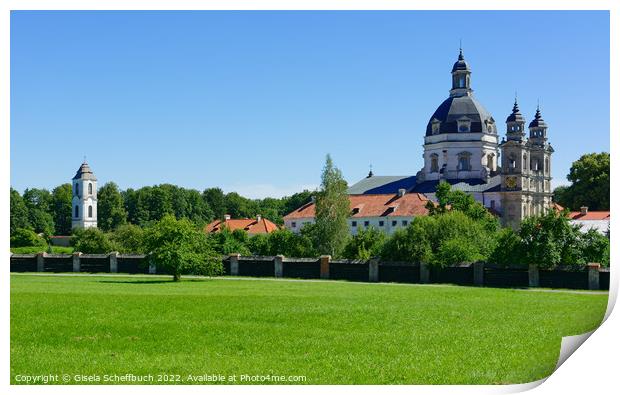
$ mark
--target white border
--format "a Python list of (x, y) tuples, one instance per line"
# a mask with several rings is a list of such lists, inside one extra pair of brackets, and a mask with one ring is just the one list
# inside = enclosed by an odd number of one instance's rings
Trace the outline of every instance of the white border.
[[(620, 69), (618, 60), (619, 46), (618, 33), (620, 1), (614, 0), (591, 0), (586, 2), (573, 0), (506, 0), (498, 1), (472, 0), (416, 1), (392, 0), (388, 2), (360, 0), (356, 1), (317, 0), (313, 1), (237, 1), (160, 0), (58, 1), (34, 1), (2, 0), (0, 4), (0, 127), (0, 173), (5, 186), (4, 191), (0, 194), (1, 206), (0, 218), (9, 218), (8, 186), (10, 178), (10, 133), (10, 69), (10, 10), (138, 10), (142, 9), (163, 10), (173, 9), (184, 10), (210, 9), (215, 10), (355, 10), (359, 9), (372, 10), (560, 10), (610, 10), (611, 24), (611, 72), (610, 107), (618, 109), (619, 82), (617, 73)], [(603, 394), (610, 393), (618, 388), (617, 362), (619, 349), (620, 320), (617, 313), (609, 315), (617, 298), (618, 276), (612, 269), (610, 299), (606, 321), (544, 384), (535, 389), (536, 393), (544, 394), (555, 393), (592, 393)], [(0, 388), (7, 389), (8, 393), (22, 393), (43, 392), (59, 394), (108, 393), (111, 388), (102, 386), (53, 386), (47, 387), (9, 386), (10, 357), (9, 311), (10, 283), (8, 273), (8, 259), (5, 259), (5, 272), (0, 276), (2, 295), (2, 372), (0, 376)], [(503, 386), (390, 386), (389, 391), (397, 393), (409, 393), (414, 392), (443, 394), (456, 392), (466, 394), (509, 393), (523, 391), (537, 386), (543, 381), (521, 385)], [(172, 391), (182, 393), (227, 393), (233, 388), (226, 386), (194, 386), (158, 387), (115, 386), (113, 391), (123, 393), (147, 391), (154, 394), (168, 393)], [(234, 392), (283, 393), (292, 390), (284, 386), (234, 386)], [(9, 251), (8, 226), (4, 225), (0, 231), (0, 238), (3, 251)], [(300, 393), (313, 393), (318, 389), (314, 386), (295, 386), (294, 391)], [(343, 386), (321, 386), (322, 391), (347, 391), (354, 388)], [(377, 389), (370, 386), (355, 386), (354, 391), (364, 393), (374, 393)], [(612, 262), (616, 261), (617, 234), (612, 231)], [(617, 145), (619, 136), (617, 132), (611, 135), (612, 152)], [(616, 212), (613, 197), (617, 196), (617, 188), (612, 181), (612, 211)], [(612, 174), (618, 174), (619, 167), (612, 160)], [(610, 125), (615, 126), (612, 112)]]

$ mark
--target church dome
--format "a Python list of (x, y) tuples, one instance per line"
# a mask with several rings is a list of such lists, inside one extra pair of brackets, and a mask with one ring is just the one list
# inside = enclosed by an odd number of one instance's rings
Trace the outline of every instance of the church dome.
[(547, 126), (545, 122), (542, 118), (541, 111), (540, 113), (540, 108), (537, 108), (537, 109), (534, 120), (533, 119), (529, 125), (530, 128), (538, 128), (538, 127), (542, 128), (546, 128)]
[[(463, 95), (465, 96), (450, 97), (443, 102), (437, 109), (432, 116), (427, 125), (426, 136), (430, 136), (434, 134), (451, 133), (459, 133), (459, 121), (468, 120), (469, 124), (468, 132), (474, 133), (489, 132), (496, 133), (495, 121), (487, 110), (471, 95)], [(433, 124), (438, 125), (434, 132), (433, 129)]]

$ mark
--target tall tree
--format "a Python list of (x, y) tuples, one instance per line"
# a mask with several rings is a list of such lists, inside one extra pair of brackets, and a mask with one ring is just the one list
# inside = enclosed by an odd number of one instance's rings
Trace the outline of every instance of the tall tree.
[(208, 188), (203, 191), (202, 196), (205, 201), (209, 206), (213, 212), (213, 216), (217, 219), (222, 219), (226, 213), (226, 198), (224, 192), (219, 188)]
[(12, 235), (19, 229), (32, 229), (29, 219), (28, 213), (28, 209), (21, 195), (16, 190), (11, 187), (10, 190), (10, 234)]
[(108, 182), (98, 189), (98, 204), (97, 215), (98, 227), (105, 231), (110, 231), (115, 229), (119, 226), (126, 223), (127, 217), (127, 213), (124, 205), (123, 198), (117, 186), (114, 182)]
[(579, 160), (573, 162), (567, 178), (572, 184), (564, 188), (560, 187), (554, 191), (556, 201), (561, 205), (573, 210), (578, 210), (582, 206), (586, 206), (593, 210), (609, 210), (610, 204), (610, 154), (606, 152), (600, 153), (592, 153), (581, 156)]
[(316, 202), (316, 211), (315, 215), (316, 225), (314, 229), (314, 236), (316, 243), (317, 250), (323, 254), (328, 254), (334, 257), (338, 257), (343, 250), (349, 237), (348, 219), (350, 212), (350, 203), (347, 191), (347, 183), (343, 178), (340, 170), (334, 166), (331, 156), (328, 153), (322, 175), (321, 188), (317, 195)]
[(48, 190), (33, 188), (31, 189), (25, 189), (23, 196), (24, 202), (28, 210), (29, 221), (36, 233), (43, 233), (47, 235), (52, 235), (54, 232), (54, 221), (51, 213), (52, 201), (52, 196)]
[(65, 183), (54, 188), (52, 192), (52, 203), (51, 201), (52, 214), (54, 222), (56, 235), (68, 235), (71, 233), (72, 219), (72, 187), (70, 183)]

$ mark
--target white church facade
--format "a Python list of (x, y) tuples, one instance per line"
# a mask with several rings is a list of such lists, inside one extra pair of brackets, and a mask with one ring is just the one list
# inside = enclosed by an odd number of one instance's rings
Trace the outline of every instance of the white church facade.
[[(552, 206), (551, 175), (551, 157), (553, 150), (547, 139), (547, 126), (538, 107), (532, 121), (527, 125), (516, 101), (505, 123), (506, 131), (500, 142), (499, 126), (494, 118), (474, 96), (471, 86), (471, 70), (461, 51), (451, 71), (452, 86), (448, 98), (441, 103), (428, 121), (425, 132), (423, 149), (424, 167), (414, 176), (377, 176), (370, 172), (368, 176), (351, 186), (348, 191), (351, 196), (381, 194), (396, 195), (404, 189), (407, 193), (421, 194), (435, 201), (435, 192), (440, 181), (449, 182), (453, 189), (468, 193), (499, 217), (503, 225), (517, 227), (524, 217), (543, 213)], [(285, 217), (285, 226), (290, 229), (292, 222)], [(309, 222), (310, 218), (303, 219)]]
[(84, 162), (77, 171), (72, 180), (72, 228), (84, 228), (97, 227), (97, 180), (94, 174), (88, 164)]

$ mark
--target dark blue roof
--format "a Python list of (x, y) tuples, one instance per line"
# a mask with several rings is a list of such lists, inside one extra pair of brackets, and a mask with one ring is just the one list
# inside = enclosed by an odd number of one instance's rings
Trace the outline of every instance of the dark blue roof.
[(348, 191), (349, 194), (397, 194), (399, 189), (404, 189), (408, 191), (416, 185), (416, 176), (371, 176), (363, 179), (350, 187)]
[[(482, 179), (466, 179), (468, 180), (459, 179), (443, 180), (450, 184), (453, 190), (459, 190), (465, 192), (493, 192), (500, 191), (501, 187), (501, 179), (499, 175), (491, 177), (488, 182)], [(415, 186), (410, 192), (419, 193), (435, 193), (438, 185), (440, 181), (434, 180), (436, 181), (426, 181)]]

